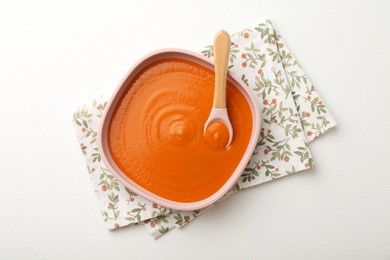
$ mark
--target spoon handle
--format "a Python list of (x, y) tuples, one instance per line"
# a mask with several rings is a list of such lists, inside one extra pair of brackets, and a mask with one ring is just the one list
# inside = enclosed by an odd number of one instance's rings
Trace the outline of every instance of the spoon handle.
[(229, 35), (226, 31), (222, 30), (215, 34), (214, 41), (214, 55), (215, 77), (215, 83), (214, 94), (213, 107), (218, 108), (226, 108), (226, 84), (227, 70), (230, 52), (231, 39)]

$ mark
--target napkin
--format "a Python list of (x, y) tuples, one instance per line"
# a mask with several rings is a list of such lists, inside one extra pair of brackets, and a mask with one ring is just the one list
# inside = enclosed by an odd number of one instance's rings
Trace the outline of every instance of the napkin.
[[(235, 186), (223, 199), (241, 190), (313, 167), (314, 162), (308, 146), (308, 143), (335, 126), (336, 122), (316, 90), (288, 48), (284, 40), (268, 19), (253, 27), (246, 28), (232, 35), (231, 55), (228, 69), (236, 76), (241, 78), (256, 95), (260, 106), (262, 119), (262, 126), (259, 140), (251, 160)], [(147, 230), (155, 237), (161, 236), (160, 230), (172, 229), (176, 227), (182, 227), (212, 207), (196, 211), (184, 211), (174, 212), (163, 218), (170, 220), (166, 222), (158, 221), (154, 223), (154, 219), (145, 221)], [(201, 53), (212, 59), (213, 50), (210, 44)]]
[[(280, 35), (268, 19), (255, 26), (246, 28), (232, 35), (231, 53), (229, 63), (229, 71), (238, 77), (254, 92), (260, 107), (262, 117), (260, 137), (251, 159), (237, 183), (218, 203), (231, 195), (248, 188), (313, 167), (314, 163), (308, 144), (317, 137), (336, 125), (332, 115)], [(156, 238), (176, 227), (181, 228), (208, 210), (212, 207), (194, 211), (174, 211), (155, 204), (139, 196), (125, 187), (112, 176), (101, 160), (100, 155), (96, 142), (98, 128), (102, 114), (106, 106), (107, 97), (101, 97), (78, 108), (72, 116), (80, 146), (85, 158), (89, 175), (99, 202), (101, 214), (108, 228), (113, 229), (134, 224), (143, 223), (151, 235)], [(209, 44), (201, 53), (212, 60), (213, 48)]]
[(120, 227), (138, 223), (141, 221), (169, 214), (171, 210), (157, 205), (139, 196), (123, 185), (109, 172), (102, 161), (97, 142), (97, 136), (101, 117), (106, 107), (108, 97), (100, 97), (93, 100), (89, 103), (81, 106), (73, 113), (73, 121), (81, 150), (87, 166), (87, 171), (92, 182), (93, 188), (97, 197), (102, 217), (108, 229), (112, 230)]

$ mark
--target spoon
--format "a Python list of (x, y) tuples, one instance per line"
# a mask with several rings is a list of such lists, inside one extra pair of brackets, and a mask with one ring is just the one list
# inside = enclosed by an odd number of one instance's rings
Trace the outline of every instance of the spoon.
[(215, 81), (214, 92), (214, 96), (212, 109), (208, 118), (204, 126), (204, 133), (211, 122), (218, 121), (224, 123), (228, 130), (229, 134), (229, 140), (226, 147), (229, 147), (232, 141), (233, 137), (233, 130), (228, 114), (226, 106), (226, 86), (227, 70), (229, 58), (231, 41), (229, 34), (226, 31), (222, 30), (215, 34), (213, 47), (214, 51)]

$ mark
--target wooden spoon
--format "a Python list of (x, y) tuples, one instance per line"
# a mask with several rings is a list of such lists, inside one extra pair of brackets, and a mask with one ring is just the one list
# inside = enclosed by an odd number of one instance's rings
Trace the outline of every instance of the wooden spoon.
[(229, 140), (226, 146), (227, 147), (231, 144), (233, 137), (233, 130), (228, 114), (226, 106), (226, 83), (228, 63), (229, 59), (230, 51), (231, 40), (229, 35), (226, 31), (222, 30), (217, 33), (214, 38), (214, 52), (215, 80), (213, 106), (209, 116), (205, 124), (204, 129), (205, 133), (209, 124), (214, 121), (219, 121), (223, 122), (226, 126), (229, 132)]

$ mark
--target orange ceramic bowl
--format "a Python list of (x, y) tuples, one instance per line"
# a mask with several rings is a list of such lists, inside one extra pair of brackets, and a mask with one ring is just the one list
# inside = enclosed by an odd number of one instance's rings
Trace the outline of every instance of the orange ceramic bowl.
[[(228, 192), (237, 181), (249, 161), (258, 141), (260, 130), (260, 113), (258, 103), (252, 92), (244, 82), (234, 76), (229, 72), (226, 80), (244, 96), (249, 107), (250, 115), (252, 122), (248, 137), (248, 143), (244, 148), (242, 155), (238, 158), (236, 167), (228, 176), (225, 182), (213, 192), (207, 195), (207, 197), (194, 201), (188, 201), (176, 200), (155, 193), (151, 190), (140, 184), (124, 173), (123, 167), (121, 168), (118, 162), (110, 149), (110, 124), (114, 120), (115, 108), (123, 102), (122, 97), (133, 80), (146, 68), (150, 65), (165, 59), (178, 59), (191, 62), (200, 65), (208, 70), (213, 71), (214, 67), (213, 63), (208, 59), (195, 53), (184, 50), (176, 49), (164, 49), (152, 53), (143, 58), (131, 69), (117, 89), (108, 103), (105, 111), (102, 117), (101, 125), (98, 137), (98, 142), (102, 160), (111, 173), (124, 185), (139, 195), (157, 204), (170, 208), (178, 210), (194, 210), (203, 208), (208, 206), (215, 202)], [(158, 179), (151, 185), (160, 186), (164, 189), (164, 182), (159, 182)], [(142, 169), (143, 165), (139, 162), (135, 161), (134, 163), (138, 163), (137, 168)]]

